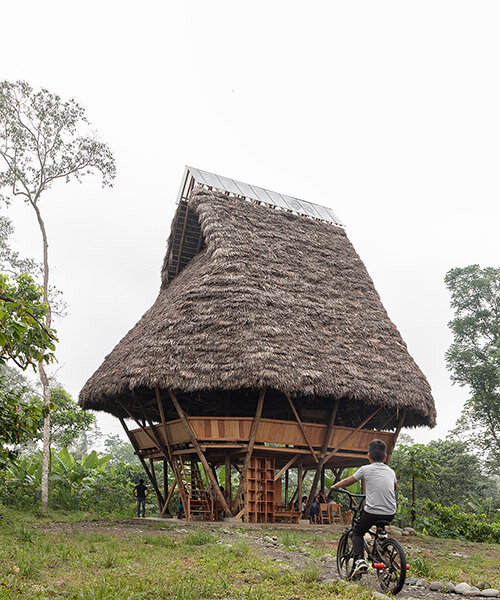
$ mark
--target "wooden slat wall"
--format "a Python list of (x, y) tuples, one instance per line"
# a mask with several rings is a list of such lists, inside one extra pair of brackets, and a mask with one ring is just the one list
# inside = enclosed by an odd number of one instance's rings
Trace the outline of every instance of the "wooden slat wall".
[[(252, 418), (208, 417), (189, 417), (188, 420), (199, 442), (244, 442), (248, 441), (252, 424)], [(268, 443), (283, 444), (285, 440), (288, 445), (299, 446), (304, 446), (304, 439), (298, 424), (294, 422), (266, 419), (261, 419), (256, 438), (256, 443)], [(390, 432), (367, 430), (360, 430), (341, 447), (346, 450), (366, 451), (370, 441), (376, 437), (383, 440), (389, 447), (394, 434)], [(327, 425), (312, 423), (303, 423), (306, 434), (313, 448), (321, 448)], [(189, 443), (189, 439), (180, 420), (167, 422), (172, 444)], [(328, 446), (332, 450), (353, 428), (336, 426), (333, 430)], [(131, 431), (139, 448), (145, 450), (153, 447), (151, 440), (141, 429)], [(156, 427), (158, 436), (165, 442), (163, 427)]]

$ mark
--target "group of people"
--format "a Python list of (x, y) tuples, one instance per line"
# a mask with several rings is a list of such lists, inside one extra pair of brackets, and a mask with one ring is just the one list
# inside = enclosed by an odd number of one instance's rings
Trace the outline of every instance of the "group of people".
[[(321, 490), (315, 497), (311, 507), (310, 514), (311, 522), (317, 522), (321, 503), (333, 502), (333, 494), (336, 489), (349, 487), (360, 480), (364, 481), (366, 494), (365, 505), (354, 527), (353, 536), (354, 570), (352, 576), (357, 577), (366, 572), (368, 567), (364, 557), (363, 535), (378, 521), (383, 520), (391, 522), (396, 514), (396, 490), (397, 482), (395, 473), (385, 462), (387, 455), (386, 445), (382, 440), (376, 439), (369, 442), (368, 455), (369, 464), (361, 467), (351, 476), (333, 484), (327, 497), (325, 490)], [(133, 492), (137, 499), (137, 515), (144, 517), (146, 498), (150, 491), (144, 484), (144, 480), (140, 479), (139, 484), (135, 486)], [(303, 495), (301, 503), (301, 511), (304, 516), (307, 504), (307, 497)], [(182, 503), (179, 503), (178, 518), (182, 515)]]
[[(318, 494), (314, 496), (314, 499), (311, 506), (309, 517), (311, 523), (320, 523), (320, 504), (331, 504), (335, 503), (334, 501), (332, 491), (327, 496), (325, 490), (321, 490)], [(301, 503), (301, 512), (303, 517), (305, 517), (306, 509), (308, 497), (303, 495)]]

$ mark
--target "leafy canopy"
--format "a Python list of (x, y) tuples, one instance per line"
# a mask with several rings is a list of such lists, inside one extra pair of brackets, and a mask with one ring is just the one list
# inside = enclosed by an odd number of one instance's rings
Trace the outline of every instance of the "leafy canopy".
[(446, 274), (445, 282), (451, 294), (451, 306), (455, 312), (455, 317), (449, 324), (455, 339), (446, 354), (447, 367), (451, 372), (452, 381), (470, 389), (471, 395), (467, 401), (457, 428), (456, 433), (466, 435), (471, 443), (485, 454), (493, 470), (498, 470), (500, 462), (500, 268), (481, 268), (478, 264), (461, 268), (452, 269)]
[[(50, 188), (54, 181), (62, 179), (68, 182), (72, 179), (81, 180), (82, 176), (100, 171), (103, 185), (109, 185), (115, 176), (115, 161), (108, 146), (97, 139), (90, 130), (84, 109), (73, 99), (64, 102), (59, 96), (44, 89), (36, 92), (27, 82), (21, 81), (13, 83), (4, 80), (0, 85), (0, 155), (4, 163), (4, 169), (0, 174), (0, 188), (6, 190), (0, 197), (7, 201), (18, 195), (33, 206), (37, 204), (42, 193)], [(81, 130), (87, 128), (87, 133), (82, 135)]]

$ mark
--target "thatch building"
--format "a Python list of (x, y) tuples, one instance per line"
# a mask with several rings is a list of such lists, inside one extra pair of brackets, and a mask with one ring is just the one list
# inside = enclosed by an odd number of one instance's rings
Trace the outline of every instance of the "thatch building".
[[(296, 494), (300, 499), (302, 474), (312, 468), (315, 473), (314, 488), (327, 467), (339, 477), (342, 467), (365, 464), (367, 443), (375, 436), (384, 439), (392, 450), (401, 426), (435, 425), (435, 409), (430, 387), (384, 308), (371, 279), (337, 218), (330, 209), (187, 167), (164, 261), (160, 292), (154, 304), (107, 357), (79, 394), (84, 409), (104, 410), (120, 418), (150, 478), (165, 513), (167, 499), (158, 482), (153, 462), (161, 460), (172, 468), (188, 517), (206, 516), (211, 495), (204, 482), (208, 481), (226, 514), (242, 514), (249, 520), (272, 520), (275, 506), (281, 502), (274, 484), (293, 467), (299, 470)], [(229, 494), (231, 466), (242, 474), (237, 493)], [(215, 472), (217, 465), (226, 465), (225, 492), (221, 491)], [(124, 419), (131, 419), (137, 428), (131, 431)]]

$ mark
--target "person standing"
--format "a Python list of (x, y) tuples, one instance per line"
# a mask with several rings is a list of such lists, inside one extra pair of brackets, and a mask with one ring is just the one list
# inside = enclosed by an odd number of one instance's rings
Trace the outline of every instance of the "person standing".
[(149, 494), (149, 490), (145, 484), (144, 486), (144, 481), (141, 477), (138, 484), (133, 488), (133, 493), (137, 500), (137, 516), (140, 517), (141, 509), (142, 507), (142, 517), (145, 518), (145, 510), (146, 498)]

